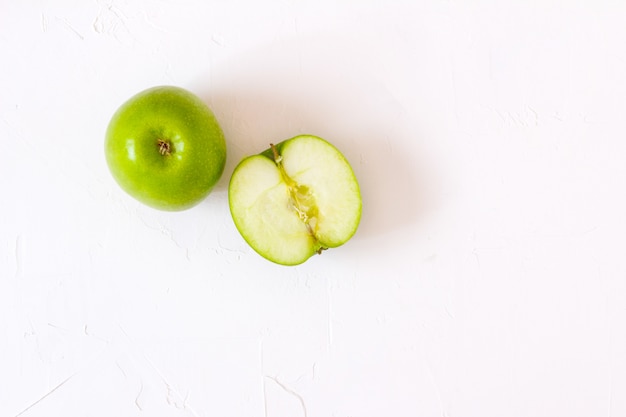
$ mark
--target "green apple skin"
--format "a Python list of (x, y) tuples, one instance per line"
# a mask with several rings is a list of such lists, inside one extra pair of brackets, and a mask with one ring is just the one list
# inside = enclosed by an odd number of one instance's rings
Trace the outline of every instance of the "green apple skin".
[(327, 249), (343, 245), (355, 234), (361, 218), (362, 202), (359, 185), (350, 165), (338, 149), (324, 139), (310, 135), (300, 135), (277, 144), (259, 154), (244, 158), (235, 169), (229, 184), (229, 204), (232, 217), (236, 227), (246, 242), (262, 257), (281, 265), (298, 265)]
[(123, 190), (141, 202), (153, 208), (168, 211), (178, 211), (190, 208), (202, 201), (211, 191), (222, 175), (226, 159), (226, 146), (222, 130), (210, 109), (194, 94), (182, 88), (173, 86), (158, 86), (140, 92), (121, 105), (112, 117), (106, 132), (105, 143), (105, 156), (111, 174)]

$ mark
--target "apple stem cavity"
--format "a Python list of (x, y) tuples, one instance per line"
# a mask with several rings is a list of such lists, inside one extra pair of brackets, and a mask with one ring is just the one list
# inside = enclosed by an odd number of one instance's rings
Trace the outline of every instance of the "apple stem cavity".
[(158, 139), (157, 142), (159, 153), (163, 156), (167, 156), (171, 155), (172, 150), (172, 146), (170, 142), (162, 139)]
[(291, 208), (296, 212), (298, 216), (305, 225), (309, 233), (318, 245), (317, 254), (321, 254), (323, 250), (328, 249), (320, 244), (315, 233), (314, 227), (317, 222), (317, 207), (315, 203), (314, 195), (310, 191), (308, 187), (299, 184), (290, 177), (286, 172), (282, 163), (282, 157), (274, 144), (270, 143), (270, 147), (273, 153), (274, 161), (278, 168), (288, 188), (292, 203)]

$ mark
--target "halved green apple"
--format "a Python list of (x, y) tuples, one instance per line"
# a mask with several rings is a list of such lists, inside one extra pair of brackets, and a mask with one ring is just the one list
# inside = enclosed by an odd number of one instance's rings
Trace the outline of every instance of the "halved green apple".
[(294, 265), (301, 264), (315, 254), (320, 254), (324, 250), (342, 245), (354, 235), (360, 222), (362, 203), (358, 182), (349, 163), (337, 148), (321, 138), (309, 135), (300, 135), (273, 146), (262, 153), (244, 158), (234, 170), (229, 185), (229, 207), (236, 227), (248, 244), (259, 254), (269, 260), (282, 265)]

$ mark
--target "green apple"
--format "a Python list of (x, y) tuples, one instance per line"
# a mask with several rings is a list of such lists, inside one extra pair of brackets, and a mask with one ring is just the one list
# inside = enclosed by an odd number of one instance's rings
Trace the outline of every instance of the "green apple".
[(162, 210), (175, 211), (187, 209), (197, 204), (207, 196), (222, 175), (226, 159), (226, 146), (221, 128), (210, 109), (195, 95), (184, 89), (172, 86), (159, 86), (142, 91), (128, 100), (115, 112), (106, 130), (105, 147), (106, 160), (112, 175), (123, 190), (146, 205)]
[(282, 265), (295, 265), (303, 263), (313, 255), (327, 249), (337, 247), (348, 241), (355, 233), (360, 222), (362, 203), (358, 182), (349, 163), (336, 147), (318, 136), (300, 135), (275, 145), (260, 154), (244, 158), (234, 170), (229, 185), (229, 206), (236, 227), (246, 242), (259, 254), (269, 260)]

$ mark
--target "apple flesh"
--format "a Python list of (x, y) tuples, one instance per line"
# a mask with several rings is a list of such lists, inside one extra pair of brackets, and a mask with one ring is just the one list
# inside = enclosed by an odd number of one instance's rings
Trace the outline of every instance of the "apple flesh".
[(197, 204), (207, 196), (222, 175), (226, 158), (226, 147), (222, 131), (211, 110), (194, 94), (182, 88), (171, 86), (159, 86), (140, 92), (121, 105), (112, 118), (107, 129), (105, 141), (105, 153), (108, 166), (114, 178), (123, 190), (146, 205), (162, 210), (175, 211), (187, 209)]
[(360, 222), (362, 203), (359, 186), (351, 166), (339, 150), (322, 138), (309, 135), (301, 135), (277, 144), (260, 154), (244, 158), (235, 169), (229, 183), (229, 204), (233, 220), (240, 234), (255, 251), (268, 260), (285, 265), (297, 265), (326, 249), (338, 247), (348, 241), (355, 233)]

